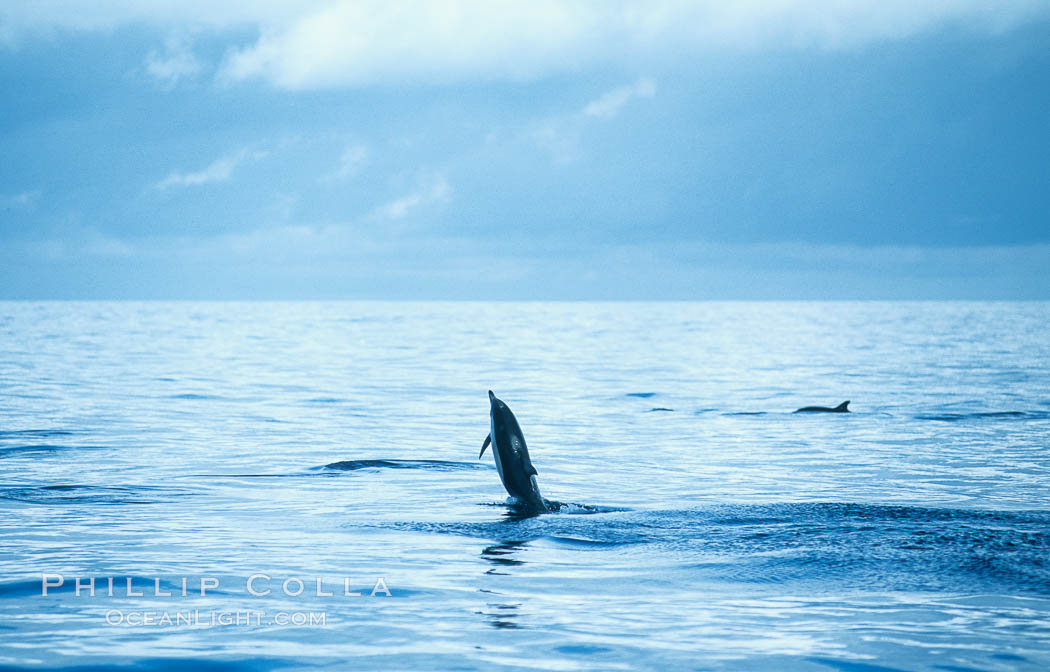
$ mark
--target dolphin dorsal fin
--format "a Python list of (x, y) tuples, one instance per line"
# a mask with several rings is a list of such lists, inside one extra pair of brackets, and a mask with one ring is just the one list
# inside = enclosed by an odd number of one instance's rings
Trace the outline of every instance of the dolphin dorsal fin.
[(837, 412), (849, 412), (848, 405), (851, 401), (847, 400), (838, 405), (834, 410)]
[(485, 451), (490, 444), (491, 440), (491, 432), (485, 439), (480, 453), (479, 454), (479, 459), (482, 457)]

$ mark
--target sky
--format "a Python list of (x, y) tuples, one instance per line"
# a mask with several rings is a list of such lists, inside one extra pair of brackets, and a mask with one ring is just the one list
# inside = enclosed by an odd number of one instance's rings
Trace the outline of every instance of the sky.
[(1050, 299), (1050, 1), (828, 0), (590, 2), (437, 0), (427, 2), (4, 0), (0, 19), (0, 299), (528, 299), (543, 300), (762, 299)]

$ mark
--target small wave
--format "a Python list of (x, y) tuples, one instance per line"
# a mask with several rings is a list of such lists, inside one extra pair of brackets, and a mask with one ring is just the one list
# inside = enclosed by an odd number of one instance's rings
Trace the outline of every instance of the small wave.
[(443, 471), (486, 469), (491, 468), (487, 464), (479, 462), (459, 462), (436, 460), (371, 459), (373, 460), (351, 460), (329, 463), (321, 468), (333, 470), (350, 471), (369, 469), (419, 469)]
[(605, 506), (574, 503), (567, 503), (550, 500), (545, 500), (550, 513), (556, 513), (568, 515), (590, 515), (603, 513), (622, 512), (629, 511), (630, 509)]
[[(619, 518), (598, 518), (588, 515), (561, 515), (556, 511), (553, 515), (536, 515), (524, 516), (506, 515), (497, 520), (478, 522), (403, 521), (377, 524), (382, 527), (422, 533), (455, 535), (496, 541), (498, 545), (486, 547), (483, 555), (490, 556), (495, 555), (493, 549), (505, 549), (518, 550), (539, 539), (548, 539), (568, 545), (609, 547), (627, 544), (637, 544), (645, 539), (632, 522)], [(586, 509), (576, 513), (608, 513), (624, 511), (619, 509), (579, 505), (562, 505)]]
[(41, 594), (41, 580), (38, 578), (29, 580), (17, 581), (12, 581), (0, 583), (0, 598), (5, 598), (37, 596)]
[(1050, 513), (936, 508), (829, 502), (709, 507), (688, 511), (646, 512), (639, 521), (651, 543), (686, 554), (699, 556), (700, 562), (689, 566), (732, 580), (755, 583), (847, 581), (860, 585), (880, 584), (888, 590), (996, 590), (1004, 587), (1043, 594), (1050, 592), (1050, 564), (1044, 560), (1050, 549)]
[(320, 476), (325, 476), (330, 474), (306, 473), (203, 473), (183, 476), (177, 478), (305, 478), (312, 478)]
[(627, 393), (626, 396), (629, 397), (640, 398), (647, 399), (657, 395), (653, 392), (636, 392), (634, 393)]
[(55, 484), (42, 486), (0, 486), (0, 499), (39, 504), (150, 504), (161, 502), (164, 498), (160, 495), (185, 494), (165, 488), (143, 486), (131, 487), (82, 485), (78, 484)]
[[(627, 512), (631, 510), (621, 508), (560, 502), (545, 500), (552, 509), (546, 514), (526, 513), (510, 508), (499, 519), (482, 522), (464, 522), (402, 521), (378, 524), (382, 527), (423, 533), (456, 535), (498, 541), (497, 545), (487, 547), (483, 555), (494, 555), (494, 549), (518, 550), (536, 540), (546, 538), (567, 545), (605, 547), (637, 543), (642, 539), (633, 524), (619, 518), (596, 518), (591, 514)], [(482, 503), (482, 506), (505, 507), (505, 503)]]
[(655, 407), (650, 409), (646, 412), (674, 412), (674, 409), (663, 407)]
[(325, 404), (336, 404), (345, 402), (347, 400), (333, 397), (320, 397), (316, 398), (306, 399), (306, 403)]
[(62, 446), (46, 444), (37, 444), (35, 445), (21, 445), (0, 447), (0, 459), (35, 453), (52, 453), (66, 448)]
[(72, 436), (73, 432), (66, 430), (40, 429), (31, 429), (27, 430), (0, 430), (0, 440), (8, 438), (46, 438), (60, 436)]
[(481, 504), (484, 506), (503, 507), (507, 509), (505, 517), (516, 520), (523, 520), (547, 514), (572, 515), (591, 515), (595, 514), (630, 511), (631, 509), (573, 503), (567, 503), (554, 500), (544, 499), (547, 508), (546, 511), (533, 509), (522, 505), (513, 497), (509, 497), (503, 502), (493, 502)]
[(393, 527), (417, 532), (461, 535), (520, 546), (542, 539), (583, 550), (639, 545), (679, 557), (682, 566), (718, 579), (758, 585), (804, 585), (806, 590), (820, 590), (820, 585), (882, 586), (885, 590), (1008, 591), (1050, 595), (1050, 512), (977, 510), (833, 502), (704, 506), (693, 510), (631, 511), (605, 516), (559, 514), (615, 512), (621, 509), (550, 502), (552, 515), (515, 515), (512, 510), (498, 520), (466, 523), (398, 522)]
[(612, 650), (605, 647), (592, 645), (580, 644), (573, 644), (554, 647), (554, 650), (564, 654), (577, 655), (591, 655), (605, 653)]
[(27, 456), (42, 453), (55, 453), (61, 451), (79, 449), (88, 449), (92, 450), (100, 448), (100, 446), (76, 446), (49, 444), (21, 444), (9, 446), (0, 446), (0, 459)]
[(1050, 413), (1041, 411), (984, 411), (982, 412), (956, 413), (947, 412), (943, 413), (921, 414), (914, 416), (916, 419), (936, 421), (951, 422), (970, 420), (995, 419), (1045, 419), (1050, 418)]
[(574, 547), (607, 547), (617, 545), (613, 542), (599, 539), (593, 539), (580, 537), (552, 535), (546, 538), (559, 544)]
[(214, 400), (222, 398), (214, 395), (209, 395), (193, 393), (186, 393), (182, 394), (172, 395), (167, 398), (182, 400)]
[(728, 412), (721, 414), (724, 416), (757, 416), (766, 415), (767, 413), (762, 411), (754, 412), (749, 412), (744, 411), (740, 412)]
[[(840, 672), (906, 672), (906, 670), (899, 668), (860, 662), (853, 660), (837, 659), (818, 657), (813, 657), (808, 660), (831, 668)], [(947, 666), (936, 666), (940, 669), (947, 670), (953, 670), (956, 672), (981, 672), (972, 668), (967, 668)]]
[(268, 657), (217, 660), (213, 658), (172, 657), (128, 658), (116, 665), (112, 656), (107, 656), (103, 662), (98, 664), (87, 662), (64, 667), (16, 666), (4, 666), (0, 668), (4, 672), (30, 672), (44, 670), (48, 672), (102, 672), (106, 670), (121, 672), (179, 672), (183, 670), (195, 670), (199, 672), (266, 672), (288, 668), (303, 668), (303, 660), (284, 659)]

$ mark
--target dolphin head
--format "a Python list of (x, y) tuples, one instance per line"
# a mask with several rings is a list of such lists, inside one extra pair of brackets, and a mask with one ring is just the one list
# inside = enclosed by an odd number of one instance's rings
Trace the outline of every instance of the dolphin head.
[[(493, 439), (492, 432), (499, 431), (507, 422), (506, 418), (508, 414), (512, 415), (509, 408), (489, 389), (488, 393), (490, 401), (490, 435), (486, 439), (481, 451), (479, 458), (484, 454), (485, 450)], [(491, 444), (495, 447), (495, 443)]]
[(504, 402), (495, 396), (493, 392), (489, 389), (490, 409), (490, 415), (495, 425), (500, 426), (506, 422), (508, 415), (513, 416), (510, 410)]

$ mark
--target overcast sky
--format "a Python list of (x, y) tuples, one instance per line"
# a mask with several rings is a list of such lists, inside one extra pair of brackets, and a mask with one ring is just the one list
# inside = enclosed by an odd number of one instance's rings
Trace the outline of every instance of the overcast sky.
[(90, 1), (4, 0), (0, 19), (0, 298), (897, 299), (1050, 298), (1050, 1), (772, 0), (765, 2), (344, 2)]

